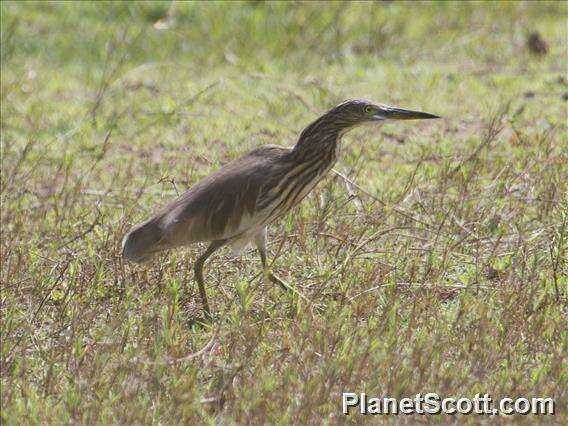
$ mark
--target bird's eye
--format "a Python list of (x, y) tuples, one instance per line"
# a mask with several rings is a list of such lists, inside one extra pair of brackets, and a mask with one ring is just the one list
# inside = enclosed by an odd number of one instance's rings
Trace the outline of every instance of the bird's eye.
[(368, 114), (372, 114), (373, 112), (373, 108), (371, 106), (367, 106), (364, 108), (364, 112)]

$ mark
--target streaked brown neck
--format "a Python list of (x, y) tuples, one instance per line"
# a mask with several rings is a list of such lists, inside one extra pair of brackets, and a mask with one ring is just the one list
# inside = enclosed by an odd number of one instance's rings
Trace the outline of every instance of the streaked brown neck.
[(293, 154), (298, 161), (309, 161), (316, 158), (326, 159), (330, 162), (335, 163), (336, 157), (337, 145), (344, 133), (351, 127), (347, 124), (337, 120), (335, 117), (325, 114), (312, 123), (303, 130), (296, 144), (293, 149)]

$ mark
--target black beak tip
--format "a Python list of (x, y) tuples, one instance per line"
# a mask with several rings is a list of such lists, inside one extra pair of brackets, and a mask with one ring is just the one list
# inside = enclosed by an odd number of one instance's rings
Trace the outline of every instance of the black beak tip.
[(428, 119), (437, 119), (442, 117), (437, 115), (424, 112), (404, 109), (392, 107), (386, 107), (386, 118), (389, 118), (397, 120), (405, 120)]

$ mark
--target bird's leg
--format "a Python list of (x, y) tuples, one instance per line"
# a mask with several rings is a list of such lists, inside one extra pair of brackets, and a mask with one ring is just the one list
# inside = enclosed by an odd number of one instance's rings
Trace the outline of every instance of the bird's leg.
[(225, 244), (225, 240), (218, 240), (212, 242), (204, 253), (195, 261), (194, 266), (195, 277), (198, 284), (199, 291), (203, 306), (204, 310), (209, 318), (211, 315), (205, 289), (203, 277), (203, 266), (205, 262), (214, 252)]
[[(261, 261), (263, 268), (263, 272), (264, 276), (274, 282), (273, 278), (274, 276), (270, 270), (267, 265), (266, 251), (266, 247), (267, 233), (266, 226), (255, 236), (255, 243), (259, 251)], [(281, 286), (285, 290), (290, 290), (280, 282), (276, 283)]]
[(269, 279), (272, 283), (277, 285), (286, 291), (291, 292), (297, 295), (306, 301), (311, 304), (310, 300), (300, 292), (280, 278), (273, 273), (267, 265), (266, 254), (266, 246), (267, 232), (265, 227), (255, 238), (255, 243), (259, 251), (265, 277)]

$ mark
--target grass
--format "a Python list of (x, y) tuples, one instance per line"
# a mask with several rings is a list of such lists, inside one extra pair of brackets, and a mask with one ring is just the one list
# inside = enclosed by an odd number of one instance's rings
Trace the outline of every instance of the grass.
[[(554, 397), (556, 417), (514, 416), (501, 421), (562, 423), (566, 418), (568, 381), (566, 320), (568, 220), (567, 3), (272, 3), (266, 2), (220, 3), (21, 3), (3, 1), (1, 7), (1, 70), (2, 234), (1, 243), (2, 423), (11, 424), (343, 423), (378, 420), (340, 414), (342, 391), (399, 397), (428, 392), (457, 397), (489, 392), (494, 397)], [(257, 278), (261, 265), (255, 252), (233, 260), (225, 250), (206, 266), (208, 295), (219, 320), (212, 326), (199, 325), (200, 304), (190, 265), (203, 246), (172, 252), (143, 267), (122, 264), (119, 243), (129, 227), (226, 162), (264, 143), (292, 145), (305, 125), (341, 100), (358, 97), (439, 114), (444, 120), (398, 124), (356, 130), (345, 137), (337, 169), (357, 185), (331, 174), (298, 208), (269, 228), (270, 249), (276, 271), (326, 310), (319, 312)], [(391, 422), (479, 422), (479, 417), (382, 418)], [(548, 54), (535, 56), (526, 47), (527, 34), (536, 30), (548, 44)]]

